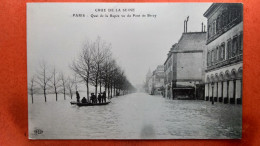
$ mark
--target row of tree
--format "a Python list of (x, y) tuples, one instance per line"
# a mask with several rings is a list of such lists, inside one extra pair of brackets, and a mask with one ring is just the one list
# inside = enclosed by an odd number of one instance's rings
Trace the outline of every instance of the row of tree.
[(55, 66), (54, 66), (51, 71), (50, 68), (46, 63), (45, 61), (42, 61), (39, 66), (39, 69), (35, 75), (34, 75), (30, 78), (29, 83), (28, 89), (32, 99), (33, 104), (33, 100), (34, 94), (43, 94), (46, 103), (47, 101), (47, 94), (55, 94), (56, 100), (57, 102), (58, 100), (58, 93), (62, 93), (64, 97), (64, 100), (66, 100), (66, 94), (69, 94), (71, 98), (72, 99), (74, 92), (78, 90), (78, 83), (76, 73), (73, 77), (67, 76), (69, 77), (65, 77), (64, 73), (60, 72), (57, 71)]
[(95, 86), (95, 93), (97, 96), (98, 90), (99, 86), (99, 93), (102, 93), (102, 86), (104, 90), (108, 95), (108, 97), (112, 97), (112, 95), (126, 94), (135, 90), (131, 83), (128, 80), (120, 66), (118, 66), (115, 60), (112, 56), (111, 48), (111, 44), (109, 44), (102, 40), (99, 36), (94, 42), (86, 42), (83, 47), (77, 59), (72, 62), (71, 68), (81, 79), (82, 83), (83, 81), (86, 86), (87, 90), (87, 97), (89, 97), (89, 85)]
[(54, 66), (50, 71), (50, 67), (44, 61), (39, 64), (39, 69), (35, 75), (29, 80), (29, 84), (28, 89), (32, 99), (32, 104), (34, 94), (43, 94), (46, 103), (47, 101), (47, 94), (55, 94), (57, 102), (58, 98), (58, 94), (62, 93), (64, 97), (64, 101), (66, 98), (66, 94), (69, 94), (72, 100), (73, 95), (78, 89), (79, 84), (85, 84), (87, 91), (87, 98), (90, 94), (90, 86), (95, 86), (95, 95), (97, 95), (99, 89), (99, 93), (106, 92), (109, 98), (111, 98), (116, 95), (125, 94), (129, 93), (134, 91), (135, 89), (129, 81), (125, 75), (123, 70), (117, 64), (115, 60), (112, 56), (111, 45), (107, 43), (99, 38), (98, 38), (93, 42), (88, 42), (84, 44), (82, 49), (77, 59), (74, 60), (70, 66), (70, 67), (74, 73), (73, 77), (66, 77), (63, 72), (58, 72)]

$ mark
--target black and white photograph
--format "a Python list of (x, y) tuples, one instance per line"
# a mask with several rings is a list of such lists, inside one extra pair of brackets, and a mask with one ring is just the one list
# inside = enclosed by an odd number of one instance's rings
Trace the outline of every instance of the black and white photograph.
[(29, 139), (242, 139), (242, 91), (243, 79), (242, 75), (243, 69), (243, 3), (238, 3), (27, 3), (27, 49), (28, 129)]

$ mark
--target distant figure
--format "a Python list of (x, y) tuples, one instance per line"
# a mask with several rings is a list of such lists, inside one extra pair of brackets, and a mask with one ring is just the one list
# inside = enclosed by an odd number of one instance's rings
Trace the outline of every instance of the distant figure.
[(98, 98), (98, 102), (101, 103), (101, 97), (102, 99), (101, 93), (99, 93)]
[(106, 92), (104, 91), (102, 95), (102, 102), (105, 103), (106, 103)]
[(83, 103), (87, 103), (87, 101), (85, 97), (83, 97), (81, 101)]
[(80, 96), (77, 90), (76, 92), (76, 96), (77, 102), (80, 102)]
[(214, 105), (214, 98), (212, 96), (212, 105)]

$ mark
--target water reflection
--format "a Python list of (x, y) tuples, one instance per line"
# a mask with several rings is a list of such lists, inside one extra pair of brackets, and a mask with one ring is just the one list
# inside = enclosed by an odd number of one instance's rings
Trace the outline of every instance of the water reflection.
[[(29, 130), (31, 138), (42, 139), (116, 139), (120, 138), (127, 139), (143, 139), (164, 138), (162, 139), (195, 138), (201, 139), (208, 138), (241, 138), (242, 118), (242, 105), (235, 105), (221, 104), (217, 103), (212, 106), (210, 102), (202, 101), (191, 101), (171, 100), (165, 99), (160, 96), (151, 96), (144, 93), (135, 93), (129, 95), (113, 98), (110, 104), (105, 106), (99, 106), (79, 107), (75, 105), (70, 105), (69, 100), (61, 100), (57, 102), (51, 100), (45, 103), (39, 97), (34, 104), (29, 103)], [(41, 134), (34, 134), (34, 129), (40, 129), (44, 132)]]

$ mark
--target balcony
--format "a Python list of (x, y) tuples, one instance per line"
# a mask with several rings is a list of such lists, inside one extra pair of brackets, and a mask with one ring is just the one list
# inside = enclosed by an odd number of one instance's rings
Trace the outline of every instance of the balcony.
[(244, 55), (240, 54), (236, 56), (235, 56), (223, 61), (214, 63), (207, 67), (207, 69), (205, 71), (207, 72), (212, 70), (218, 68), (228, 65), (239, 62), (243, 60), (243, 56)]

